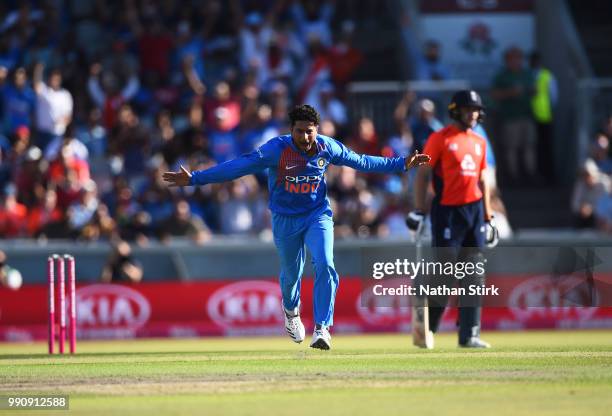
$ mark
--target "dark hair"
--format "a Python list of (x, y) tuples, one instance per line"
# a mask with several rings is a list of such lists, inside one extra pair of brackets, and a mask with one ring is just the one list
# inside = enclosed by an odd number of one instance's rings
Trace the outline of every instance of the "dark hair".
[(62, 76), (62, 71), (60, 67), (53, 67), (55, 68), (50, 68), (48, 71), (48, 76), (50, 77), (56, 74), (60, 76)]
[(291, 126), (294, 126), (296, 121), (304, 121), (311, 122), (316, 125), (319, 125), (320, 121), (319, 115), (315, 109), (311, 106), (306, 104), (294, 106), (289, 112), (289, 117)]

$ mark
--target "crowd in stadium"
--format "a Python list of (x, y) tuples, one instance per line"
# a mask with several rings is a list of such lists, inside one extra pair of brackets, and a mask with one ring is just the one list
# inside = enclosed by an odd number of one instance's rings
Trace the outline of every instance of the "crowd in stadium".
[[(321, 133), (333, 136), (351, 134), (342, 97), (344, 88), (361, 60), (361, 54), (350, 44), (355, 25), (334, 12), (335, 2), (306, 1), (244, 2), (236, 1), (178, 2), (127, 1), (123, 2), (73, 1), (67, 10), (54, 8), (50, 2), (3, 2), (0, 54), (2, 107), (2, 153), (0, 234), (4, 237), (72, 238), (91, 241), (117, 236), (143, 243), (151, 238), (170, 239), (175, 236), (188, 236), (198, 243), (207, 241), (212, 234), (269, 234), (265, 177), (247, 177), (231, 183), (186, 190), (169, 190), (161, 181), (161, 172), (183, 165), (198, 169), (228, 160), (287, 130), (287, 111), (294, 102), (309, 102), (322, 113)], [(338, 234), (377, 233), (401, 189), (400, 178), (364, 177), (339, 168), (328, 177), (340, 220)], [(382, 152), (371, 122), (364, 120), (353, 139), (356, 147), (374, 154)]]
[[(183, 165), (198, 170), (231, 159), (288, 130), (287, 111), (295, 102), (311, 103), (321, 114), (320, 133), (340, 139), (357, 152), (379, 155), (406, 155), (412, 145), (401, 138), (380, 137), (372, 120), (364, 118), (350, 124), (345, 103), (346, 87), (364, 57), (352, 44), (356, 24), (342, 15), (336, 1), (308, 0), (175, 2), (86, 0), (65, 2), (70, 7), (54, 7), (52, 2), (4, 1), (0, 6), (0, 237), (5, 238), (66, 238), (87, 241), (107, 240), (117, 236), (142, 244), (152, 239), (170, 240), (175, 237), (186, 237), (203, 244), (214, 234), (271, 237), (265, 176), (247, 177), (229, 183), (195, 188), (169, 189), (161, 182), (161, 173)], [(348, 168), (332, 167), (326, 177), (335, 214), (337, 237), (407, 235), (403, 219), (410, 206), (406, 192), (408, 176), (360, 174)], [(414, 108), (428, 107), (431, 103), (421, 101)]]

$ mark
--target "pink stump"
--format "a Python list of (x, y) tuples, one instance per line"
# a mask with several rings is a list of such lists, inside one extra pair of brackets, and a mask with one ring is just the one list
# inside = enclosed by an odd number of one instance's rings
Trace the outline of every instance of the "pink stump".
[(76, 292), (75, 260), (74, 257), (68, 255), (64, 257), (66, 257), (67, 261), (68, 272), (69, 288), (69, 301), (70, 309), (69, 329), (70, 349), (70, 353), (73, 354), (76, 352)]
[(59, 293), (60, 318), (59, 341), (59, 353), (63, 355), (65, 350), (66, 328), (66, 313), (65, 290), (65, 278), (64, 259), (58, 255), (58, 260), (57, 260), (59, 269), (58, 274), (59, 285), (58, 289)]
[(54, 291), (55, 281), (54, 258), (49, 256), (47, 266), (48, 292), (48, 313), (49, 311), (48, 320), (48, 350), (49, 354), (54, 354), (55, 332), (55, 295)]

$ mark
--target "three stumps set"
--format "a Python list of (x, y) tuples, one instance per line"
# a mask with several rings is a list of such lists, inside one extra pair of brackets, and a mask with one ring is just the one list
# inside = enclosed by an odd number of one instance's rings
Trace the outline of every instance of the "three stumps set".
[[(55, 354), (56, 326), (56, 284), (57, 286), (57, 292), (59, 323), (59, 354), (64, 354), (65, 348), (66, 333), (68, 333), (70, 352), (73, 355), (76, 351), (76, 291), (75, 260), (73, 256), (66, 254), (62, 255), (54, 254), (48, 257), (47, 266), (48, 294), (48, 354)], [(66, 279), (66, 273), (68, 277), (68, 294), (69, 324), (67, 328)]]

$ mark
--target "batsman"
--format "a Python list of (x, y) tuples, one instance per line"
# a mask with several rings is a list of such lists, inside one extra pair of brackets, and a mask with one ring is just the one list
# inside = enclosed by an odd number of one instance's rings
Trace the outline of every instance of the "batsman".
[[(448, 108), (452, 123), (442, 129), (431, 134), (424, 147), (424, 153), (431, 156), (430, 164), (419, 166), (414, 184), (415, 210), (408, 215), (406, 221), (409, 228), (416, 232), (422, 230), (426, 215), (430, 214), (433, 253), (436, 262), (478, 262), (483, 260), (482, 248), (486, 246), (493, 247), (498, 243), (498, 233), (492, 214), (488, 184), (485, 179), (486, 161), (486, 141), (472, 129), (484, 119), (484, 109), (481, 98), (474, 90), (462, 90), (454, 94)], [(448, 300), (448, 296), (439, 295), (418, 299), (420, 307), (415, 310), (413, 322), (413, 341), (416, 346), (424, 348), (433, 348), (433, 334), (437, 331)], [(481, 305), (479, 296), (460, 296), (458, 307), (459, 346), (469, 348), (490, 348), (489, 344), (480, 338)], [(420, 284), (443, 286), (475, 284), (484, 284), (484, 275), (475, 275), (459, 279), (454, 276), (424, 276)], [(430, 211), (426, 205), (428, 186), (431, 180), (433, 187), (434, 195)]]

